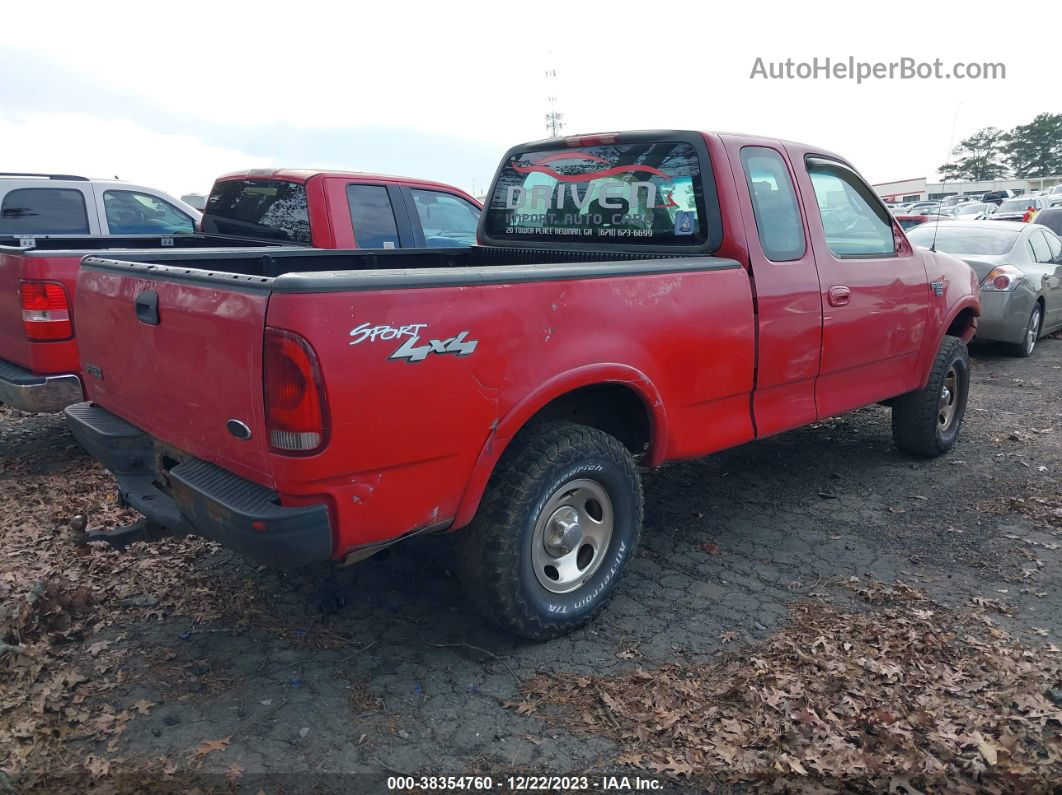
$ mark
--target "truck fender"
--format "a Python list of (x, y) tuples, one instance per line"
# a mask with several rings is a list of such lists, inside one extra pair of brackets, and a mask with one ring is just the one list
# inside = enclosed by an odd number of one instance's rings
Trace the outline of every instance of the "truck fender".
[(650, 445), (643, 461), (646, 466), (658, 466), (666, 455), (668, 433), (666, 412), (663, 400), (657, 388), (646, 375), (633, 367), (616, 363), (602, 363), (580, 367), (554, 376), (521, 400), (502, 418), (497, 420), (481, 450), (468, 481), (451, 528), (456, 529), (468, 524), (474, 516), (495, 466), (512, 439), (537, 413), (554, 400), (583, 387), (605, 384), (623, 384), (630, 388), (642, 399), (650, 419)]
[(925, 388), (930, 375), (934, 359), (947, 332), (958, 317), (963, 311), (972, 309), (974, 314), (973, 321), (964, 331), (961, 337), (963, 341), (969, 343), (976, 331), (976, 319), (980, 314), (980, 303), (977, 295), (966, 295), (953, 305), (933, 336), (927, 340), (932, 344), (925, 345), (921, 354), (919, 364), (919, 388)]

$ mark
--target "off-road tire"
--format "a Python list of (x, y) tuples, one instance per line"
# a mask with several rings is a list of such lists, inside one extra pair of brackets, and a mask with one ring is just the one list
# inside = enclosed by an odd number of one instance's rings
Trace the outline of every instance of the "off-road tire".
[[(477, 610), (492, 623), (524, 638), (540, 641), (562, 636), (588, 623), (608, 604), (637, 546), (643, 518), (643, 491), (633, 455), (615, 438), (597, 429), (568, 422), (549, 422), (527, 428), (513, 440), (495, 469), (473, 522), (457, 534), (460, 574), (467, 596)], [(536, 522), (549, 500), (574, 479), (592, 480), (605, 489), (613, 511), (613, 530), (597, 569), (584, 584), (568, 594), (550, 593), (537, 579), (531, 558)]]
[[(970, 362), (966, 344), (959, 337), (945, 336), (936, 356), (926, 387), (903, 395), (895, 399), (892, 408), (892, 430), (895, 443), (903, 451), (920, 456), (935, 457), (947, 452), (955, 443), (963, 422), (969, 392), (970, 378)], [(958, 390), (954, 411), (949, 424), (943, 427), (940, 420), (942, 408), (942, 391), (949, 373), (955, 371)]]

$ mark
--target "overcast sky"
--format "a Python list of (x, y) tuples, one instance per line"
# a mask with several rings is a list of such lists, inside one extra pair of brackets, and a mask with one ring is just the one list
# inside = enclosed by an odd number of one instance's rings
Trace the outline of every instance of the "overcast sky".
[[(546, 95), (556, 93), (568, 133), (650, 128), (690, 128), (746, 132), (815, 143), (846, 156), (873, 182), (928, 176), (947, 158), (954, 121), (956, 141), (984, 126), (1012, 127), (1043, 111), (1062, 112), (1057, 85), (1045, 76), (1058, 73), (1057, 35), (1062, 5), (1007, 6), (998, 2), (857, 4), (804, 2), (715, 4), (634, 2), (560, 3), (362, 2), (147, 3), (4, 4), (5, 41), (0, 47), (0, 168), (13, 171), (62, 171), (142, 182), (174, 193), (205, 192), (219, 173), (255, 166), (317, 166), (435, 178), (482, 193), (503, 150), (516, 143), (545, 137)], [(1005, 63), (1006, 80), (782, 80), (749, 79), (756, 59), (805, 61), (814, 57), (886, 62), (902, 59)], [(551, 88), (543, 75), (550, 66), (558, 71)]]

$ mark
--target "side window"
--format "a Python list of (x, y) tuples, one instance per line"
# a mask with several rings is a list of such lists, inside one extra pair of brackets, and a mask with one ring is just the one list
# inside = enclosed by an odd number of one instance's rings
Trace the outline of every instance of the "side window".
[(480, 210), (474, 205), (454, 195), (438, 191), (410, 189), (423, 230), (426, 248), (471, 246), (476, 243)]
[(380, 186), (351, 184), (347, 186), (347, 197), (356, 243), (359, 248), (372, 249), (398, 248), (400, 244), (397, 227), (393, 210), (386, 187)]
[(1030, 234), (1029, 241), (1034, 260), (1039, 263), (1051, 263), (1053, 259), (1047, 240), (1042, 231), (1036, 230)]
[(741, 158), (752, 202), (759, 239), (766, 257), (771, 261), (780, 262), (796, 260), (804, 255), (806, 246), (799, 206), (793, 185), (784, 160), (775, 150), (765, 147), (746, 147), (741, 149)]
[(12, 190), (6, 194), (0, 207), (0, 234), (89, 234), (89, 227), (84, 197), (81, 191), (74, 189), (52, 188), (25, 188)]
[(823, 160), (809, 158), (807, 164), (819, 208), (826, 241), (832, 253), (839, 258), (890, 256), (896, 254), (892, 223), (888, 212), (865, 183), (853, 172), (843, 166)]
[(1062, 263), (1062, 241), (1052, 232), (1042, 232), (1047, 241), (1051, 255), (1051, 261), (1055, 263)]
[(194, 232), (194, 220), (189, 216), (169, 203), (155, 196), (141, 192), (125, 190), (106, 190), (103, 195), (106, 220), (111, 234), (173, 234)]

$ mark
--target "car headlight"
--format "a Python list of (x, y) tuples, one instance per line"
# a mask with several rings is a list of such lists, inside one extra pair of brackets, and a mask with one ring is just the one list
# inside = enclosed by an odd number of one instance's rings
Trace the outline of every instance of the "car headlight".
[(1002, 265), (996, 267), (986, 276), (981, 285), (982, 291), (1005, 292), (1013, 291), (1022, 279), (1024, 274), (1018, 269), (1009, 265)]

